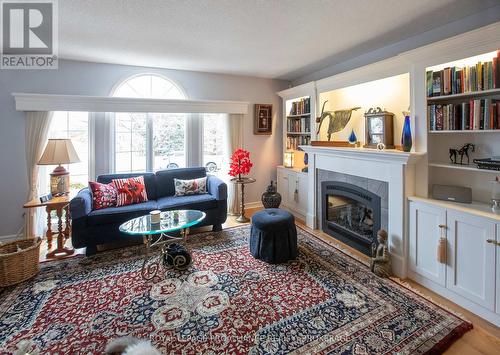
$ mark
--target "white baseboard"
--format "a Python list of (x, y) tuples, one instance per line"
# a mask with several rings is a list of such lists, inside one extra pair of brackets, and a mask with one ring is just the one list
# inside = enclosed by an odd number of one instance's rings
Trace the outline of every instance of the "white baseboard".
[(12, 241), (18, 238), (17, 235), (3, 235), (5, 236), (0, 236), (0, 243), (4, 243)]

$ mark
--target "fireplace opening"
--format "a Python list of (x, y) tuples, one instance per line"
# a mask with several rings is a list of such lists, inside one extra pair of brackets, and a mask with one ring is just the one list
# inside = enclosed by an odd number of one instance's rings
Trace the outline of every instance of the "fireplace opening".
[(322, 228), (324, 232), (367, 255), (371, 255), (372, 244), (376, 242), (376, 235), (381, 225), (381, 200), (379, 196), (367, 190), (352, 184), (334, 181), (322, 182)]

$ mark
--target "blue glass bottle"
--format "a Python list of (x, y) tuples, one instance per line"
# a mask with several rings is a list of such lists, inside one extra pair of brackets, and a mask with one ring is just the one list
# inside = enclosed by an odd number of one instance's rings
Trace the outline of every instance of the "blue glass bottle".
[(404, 152), (410, 152), (412, 147), (412, 136), (411, 131), (410, 118), (409, 114), (405, 114), (405, 118), (402, 133), (401, 144)]

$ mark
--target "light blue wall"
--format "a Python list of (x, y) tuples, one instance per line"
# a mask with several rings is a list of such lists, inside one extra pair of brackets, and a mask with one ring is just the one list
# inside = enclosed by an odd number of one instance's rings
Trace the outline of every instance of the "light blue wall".
[[(62, 60), (59, 64), (59, 70), (0, 70), (0, 141), (1, 145), (0, 162), (0, 236), (16, 234), (23, 224), (23, 207), (27, 194), (27, 182), (25, 156), (25, 113), (15, 111), (14, 100), (11, 94), (15, 92), (52, 94), (72, 94), (102, 96), (108, 96), (115, 85), (131, 75), (147, 72), (165, 75), (183, 87), (190, 99), (238, 100), (251, 102), (251, 110), (244, 124), (244, 133), (245, 147), (250, 150), (255, 163), (254, 175), (259, 181), (248, 188), (248, 202), (259, 201), (261, 193), (265, 190), (275, 166), (281, 163), (282, 151), (281, 120), (275, 119), (273, 136), (253, 136), (253, 103), (272, 103), (275, 115), (281, 112), (281, 101), (275, 93), (290, 86), (287, 81), (228, 75), (105, 64)], [(100, 132), (96, 134), (96, 145), (107, 146), (107, 135)]]

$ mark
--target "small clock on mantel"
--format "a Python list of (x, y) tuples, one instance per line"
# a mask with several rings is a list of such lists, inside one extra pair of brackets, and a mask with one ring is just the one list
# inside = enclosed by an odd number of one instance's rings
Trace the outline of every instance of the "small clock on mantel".
[(393, 120), (394, 114), (381, 109), (380, 106), (376, 108), (371, 108), (364, 114), (365, 118), (365, 148), (377, 148), (378, 143), (383, 143), (388, 150), (394, 148), (393, 133)]

